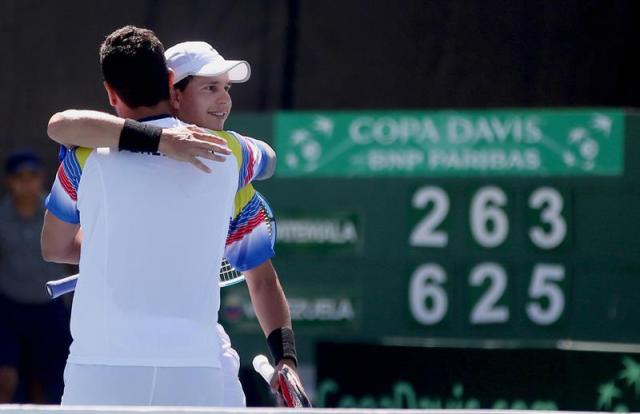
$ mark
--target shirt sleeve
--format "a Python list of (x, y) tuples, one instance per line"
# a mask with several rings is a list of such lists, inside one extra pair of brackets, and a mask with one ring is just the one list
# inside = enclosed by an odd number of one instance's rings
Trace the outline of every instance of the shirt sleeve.
[(225, 248), (225, 257), (233, 267), (240, 271), (245, 271), (253, 268), (272, 258), (275, 254), (274, 247), (276, 236), (276, 224), (270, 207), (265, 198), (261, 195), (249, 184), (236, 194), (234, 216), (231, 220)]
[(273, 150), (265, 143), (259, 140), (241, 135), (237, 133), (232, 132), (238, 141), (241, 158), (239, 176), (239, 189), (255, 180), (260, 178), (270, 164), (275, 161)]
[(74, 148), (60, 151), (61, 162), (59, 167), (50, 193), (45, 201), (45, 206), (49, 212), (61, 220), (69, 223), (76, 224), (80, 222), (79, 212), (77, 206), (77, 193), (84, 164), (91, 150), (84, 148)]

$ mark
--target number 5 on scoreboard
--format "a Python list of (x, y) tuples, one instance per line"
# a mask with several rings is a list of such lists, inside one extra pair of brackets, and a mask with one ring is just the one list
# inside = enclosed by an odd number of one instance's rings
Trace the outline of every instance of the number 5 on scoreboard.
[(562, 284), (565, 280), (565, 270), (564, 266), (556, 264), (538, 264), (534, 267), (528, 290), (528, 296), (529, 300), (526, 306), (526, 312), (529, 319), (537, 325), (547, 326), (557, 322), (563, 315), (565, 308), (565, 295)]

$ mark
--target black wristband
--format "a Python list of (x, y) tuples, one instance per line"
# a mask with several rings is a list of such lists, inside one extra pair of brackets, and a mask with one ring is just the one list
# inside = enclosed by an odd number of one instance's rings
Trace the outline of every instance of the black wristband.
[(143, 153), (157, 153), (162, 133), (162, 128), (138, 122), (130, 119), (126, 119), (122, 130), (120, 134), (119, 143), (118, 147), (120, 151), (124, 150), (132, 152)]
[(289, 328), (284, 327), (276, 329), (269, 334), (267, 338), (267, 343), (273, 358), (276, 366), (284, 358), (293, 360), (296, 366), (298, 364), (295, 347), (294, 332)]

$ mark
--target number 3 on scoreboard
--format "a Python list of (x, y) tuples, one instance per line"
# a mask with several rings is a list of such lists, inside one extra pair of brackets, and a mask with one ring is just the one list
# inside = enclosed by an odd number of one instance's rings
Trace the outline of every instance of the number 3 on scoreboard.
[(564, 203), (562, 195), (556, 189), (549, 187), (542, 187), (535, 190), (530, 196), (528, 202), (529, 208), (535, 210), (539, 210), (539, 216), (540, 224), (544, 224), (548, 229), (546, 232), (542, 225), (537, 225), (530, 228), (528, 234), (532, 243), (540, 249), (547, 250), (555, 248), (562, 244), (567, 235), (567, 225), (563, 215)]

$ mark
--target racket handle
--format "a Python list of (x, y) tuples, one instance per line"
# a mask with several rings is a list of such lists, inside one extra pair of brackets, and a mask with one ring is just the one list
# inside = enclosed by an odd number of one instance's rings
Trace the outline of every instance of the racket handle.
[[(311, 403), (306, 395), (287, 367), (286, 366), (278, 371), (278, 380), (280, 387), (279, 392), (284, 402), (287, 407), (308, 408), (312, 407)], [(269, 385), (275, 372), (275, 370), (264, 355), (256, 355), (253, 360), (253, 366), (256, 372), (258, 372)]]
[(46, 288), (48, 293), (51, 298), (54, 299), (64, 294), (74, 291), (76, 287), (77, 281), (79, 275), (77, 274), (62, 279), (46, 282)]
[(285, 402), (288, 407), (305, 408), (312, 408), (312, 405), (300, 384), (290, 371), (288, 367), (285, 366), (278, 371), (280, 387), (280, 392)]
[(275, 371), (269, 362), (266, 356), (260, 354), (255, 356), (253, 360), (253, 366), (255, 371), (258, 372), (267, 383), (270, 384)]

